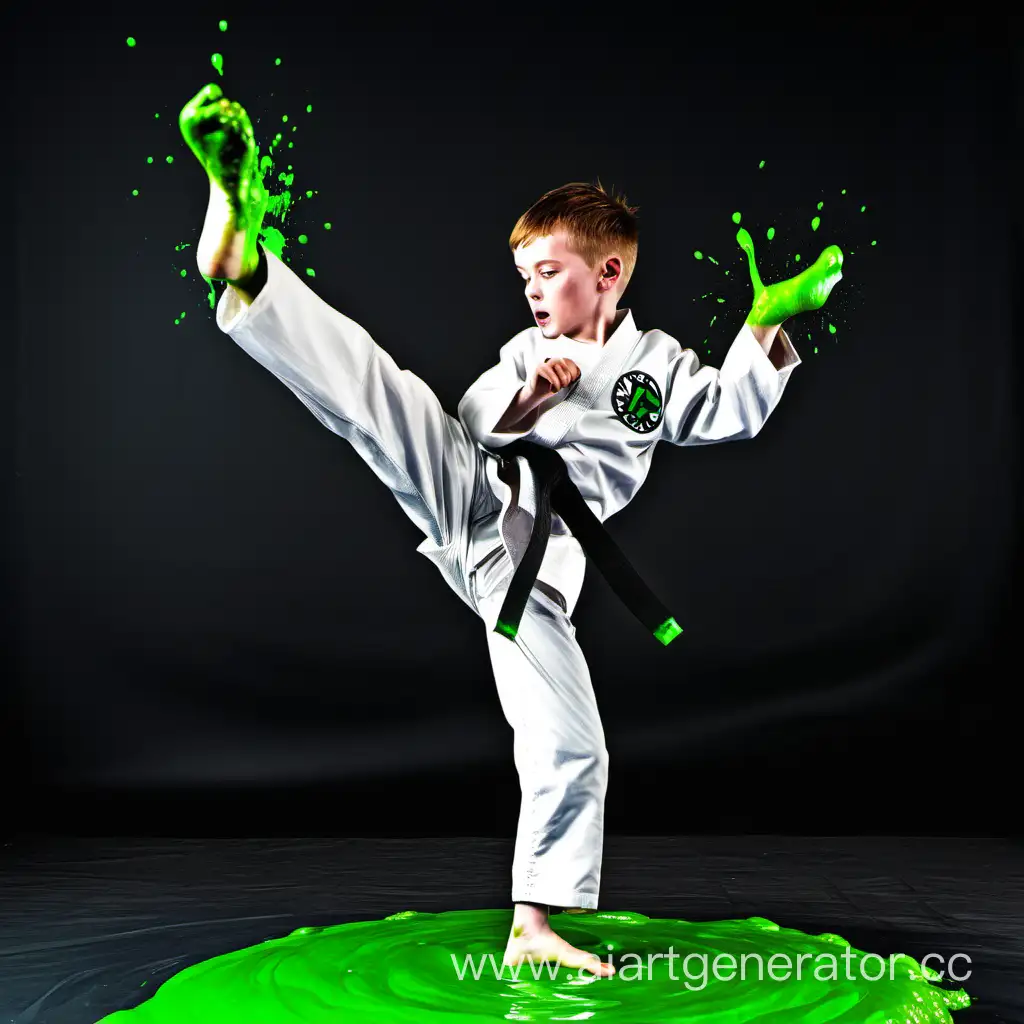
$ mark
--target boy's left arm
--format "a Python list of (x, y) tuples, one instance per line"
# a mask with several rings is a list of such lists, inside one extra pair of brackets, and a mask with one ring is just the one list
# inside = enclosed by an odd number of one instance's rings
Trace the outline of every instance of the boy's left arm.
[(779, 327), (771, 341), (759, 342), (750, 326), (745, 324), (729, 349), (720, 369), (701, 365), (693, 349), (680, 349), (670, 364), (666, 385), (665, 409), (661, 439), (680, 446), (691, 446), (750, 438), (758, 433), (776, 406), (794, 368), (802, 362), (784, 328)]

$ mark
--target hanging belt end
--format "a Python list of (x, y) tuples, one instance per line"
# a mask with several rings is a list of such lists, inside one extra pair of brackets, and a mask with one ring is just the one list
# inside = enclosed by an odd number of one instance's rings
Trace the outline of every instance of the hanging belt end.
[(670, 617), (664, 622), (654, 631), (654, 635), (663, 645), (667, 646), (676, 636), (680, 635), (683, 631), (674, 618)]
[(512, 640), (515, 640), (518, 630), (516, 625), (504, 622), (499, 619), (494, 628), (494, 632), (501, 634)]

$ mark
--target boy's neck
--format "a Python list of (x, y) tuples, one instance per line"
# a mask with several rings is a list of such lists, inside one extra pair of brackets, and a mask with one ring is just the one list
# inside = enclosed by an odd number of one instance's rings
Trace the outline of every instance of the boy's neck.
[(611, 336), (619, 326), (627, 313), (627, 309), (615, 309), (610, 318), (599, 321), (597, 327), (598, 338), (590, 338), (578, 337), (571, 339), (582, 343), (592, 344), (603, 347)]

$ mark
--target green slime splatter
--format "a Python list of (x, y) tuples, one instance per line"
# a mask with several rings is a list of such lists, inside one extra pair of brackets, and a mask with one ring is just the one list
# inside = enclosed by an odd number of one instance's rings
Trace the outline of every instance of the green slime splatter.
[(133, 1009), (116, 1011), (96, 1024), (340, 1024), (347, 1021), (362, 1024), (468, 1024), (508, 1020), (550, 1021), (587, 1020), (597, 1024), (653, 1024), (685, 1021), (876, 1024), (908, 1019), (918, 1024), (953, 1021), (951, 1012), (972, 1005), (966, 991), (939, 988), (937, 972), (907, 956), (864, 953), (833, 933), (811, 935), (762, 919), (692, 922), (620, 912), (551, 916), (552, 927), (570, 942), (614, 964), (618, 973), (606, 979), (553, 963), (500, 966), (511, 923), (511, 910), (478, 910), (435, 913), (402, 912), (381, 920), (297, 929), (285, 936), (194, 964), (164, 982), (150, 998)]
[(829, 245), (813, 264), (796, 276), (767, 287), (762, 284), (756, 265), (753, 241), (748, 231), (741, 227), (736, 234), (737, 241), (748, 257), (749, 269), (754, 291), (754, 301), (746, 323), (756, 325), (782, 324), (786, 319), (803, 312), (820, 308), (825, 302), (832, 289), (842, 278), (843, 253), (837, 245)]
[[(237, 229), (247, 231), (242, 267), (253, 268), (258, 260), (258, 241), (262, 240), (267, 249), (282, 260), (287, 240), (281, 229), (263, 222), (266, 216), (276, 217), (283, 224), (292, 205), (291, 187), (295, 174), (280, 172), (276, 177), (285, 187), (280, 194), (271, 194), (264, 183), (273, 179), (274, 160), (271, 154), (261, 156), (249, 116), (238, 103), (228, 101), (217, 83), (208, 83), (182, 109), (179, 115), (179, 127), (185, 140), (210, 177), (228, 196), (234, 211)], [(215, 308), (216, 296), (211, 279), (203, 275), (208, 286), (210, 309)], [(306, 269), (307, 276), (316, 277), (311, 267)], [(312, 197), (315, 191), (307, 189), (306, 198)], [(279, 132), (275, 138), (275, 144), (282, 138)]]

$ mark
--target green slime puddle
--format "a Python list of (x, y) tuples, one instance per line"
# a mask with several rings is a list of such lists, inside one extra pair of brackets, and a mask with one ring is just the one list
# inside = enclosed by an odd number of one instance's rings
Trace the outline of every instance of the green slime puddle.
[(511, 909), (430, 913), (404, 911), (381, 920), (297, 929), (288, 935), (197, 963), (165, 981), (151, 998), (132, 1009), (113, 1012), (97, 1024), (269, 1024), (358, 1022), (365, 1024), (583, 1020), (627, 1024), (688, 1021), (870, 1024), (952, 1022), (951, 1011), (972, 1005), (965, 990), (937, 987), (938, 973), (907, 956), (863, 953), (835, 934), (811, 935), (761, 919), (691, 922), (627, 912), (551, 915), (551, 924), (566, 940), (614, 964), (618, 972), (609, 979), (550, 963), (501, 968), (501, 959), (511, 926)]

